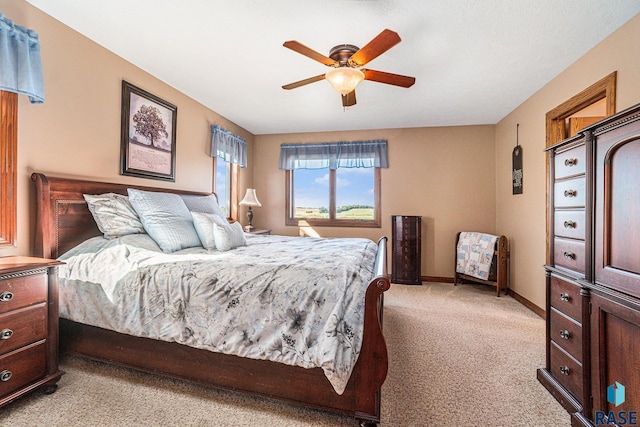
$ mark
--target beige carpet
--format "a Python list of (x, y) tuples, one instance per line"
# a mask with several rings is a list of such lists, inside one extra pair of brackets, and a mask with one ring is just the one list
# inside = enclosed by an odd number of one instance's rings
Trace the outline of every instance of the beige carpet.
[[(381, 426), (570, 426), (570, 417), (536, 380), (536, 369), (544, 364), (544, 321), (510, 297), (496, 298), (492, 288), (478, 285), (425, 284), (421, 286), (394, 285), (386, 294), (384, 321), (390, 360), (389, 375), (383, 387)], [(15, 426), (354, 426), (352, 419), (263, 399), (250, 397), (91, 362), (75, 357), (61, 356), (61, 368), (67, 372), (60, 381), (58, 391), (49, 396), (36, 392), (0, 409), (0, 426)]]

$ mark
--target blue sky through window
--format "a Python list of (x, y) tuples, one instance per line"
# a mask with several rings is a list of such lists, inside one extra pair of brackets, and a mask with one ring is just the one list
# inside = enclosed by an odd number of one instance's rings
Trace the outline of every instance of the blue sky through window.
[[(336, 206), (357, 205), (374, 206), (374, 168), (338, 168), (336, 178)], [(329, 169), (299, 169), (295, 171), (294, 187), (294, 196), (295, 206), (312, 208), (329, 207)]]

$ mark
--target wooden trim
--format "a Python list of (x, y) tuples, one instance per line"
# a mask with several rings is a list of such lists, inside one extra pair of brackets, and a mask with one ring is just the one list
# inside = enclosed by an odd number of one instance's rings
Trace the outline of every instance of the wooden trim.
[(454, 279), (452, 277), (448, 277), (428, 276), (422, 276), (421, 279), (424, 282), (429, 282), (450, 283), (454, 283)]
[(507, 289), (507, 294), (526, 307), (540, 317), (544, 319), (546, 318), (546, 313), (544, 309), (538, 306), (517, 293), (511, 289)]
[(17, 138), (18, 101), (16, 93), (4, 91), (0, 91), (0, 209), (0, 246), (15, 246), (17, 239)]

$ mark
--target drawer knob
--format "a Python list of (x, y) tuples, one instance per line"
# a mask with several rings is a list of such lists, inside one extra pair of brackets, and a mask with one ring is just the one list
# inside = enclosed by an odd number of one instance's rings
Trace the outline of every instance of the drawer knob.
[(2, 370), (4, 371), (0, 372), (0, 381), (4, 382), (8, 381), (11, 377), (12, 376), (12, 372), (8, 370)]
[(576, 222), (568, 220), (569, 221), (564, 221), (564, 226), (565, 228), (574, 229), (576, 228)]
[(576, 254), (572, 252), (566, 251), (564, 253), (563, 251), (563, 255), (566, 259), (575, 260), (576, 258)]
[(577, 191), (575, 190), (569, 189), (564, 191), (564, 196), (567, 197), (573, 197), (577, 196)]
[(564, 375), (570, 375), (570, 370), (568, 366), (561, 366), (560, 368), (560, 372)]
[(570, 338), (570, 334), (568, 330), (561, 330), (559, 334), (561, 338), (566, 339), (564, 340), (569, 340)]
[(0, 331), (0, 340), (7, 340), (11, 338), (13, 334), (13, 330), (7, 328)]
[(571, 298), (570, 298), (569, 294), (565, 293), (561, 293), (560, 295), (560, 299), (567, 302), (570, 301)]
[(12, 300), (14, 294), (8, 291), (3, 291), (5, 292), (0, 293), (0, 302), (6, 302)]
[(567, 166), (571, 167), (576, 165), (578, 161), (578, 159), (574, 158), (569, 158), (564, 161), (565, 166)]

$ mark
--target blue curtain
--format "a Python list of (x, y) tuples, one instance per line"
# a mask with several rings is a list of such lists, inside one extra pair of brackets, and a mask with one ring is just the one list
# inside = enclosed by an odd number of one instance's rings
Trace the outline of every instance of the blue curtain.
[(0, 13), (0, 90), (29, 95), (31, 103), (39, 104), (44, 102), (44, 86), (38, 34), (34, 31), (17, 25)]
[(328, 168), (332, 169), (343, 168), (388, 168), (387, 140), (372, 140), (370, 141), (336, 142), (332, 143), (290, 144), (281, 144), (279, 168), (287, 170), (304, 169), (317, 169)]
[(246, 139), (234, 134), (227, 130), (222, 128), (218, 125), (212, 125), (211, 128), (212, 132), (211, 155), (213, 157), (218, 157), (228, 162), (236, 164), (244, 168), (247, 164), (247, 152)]

